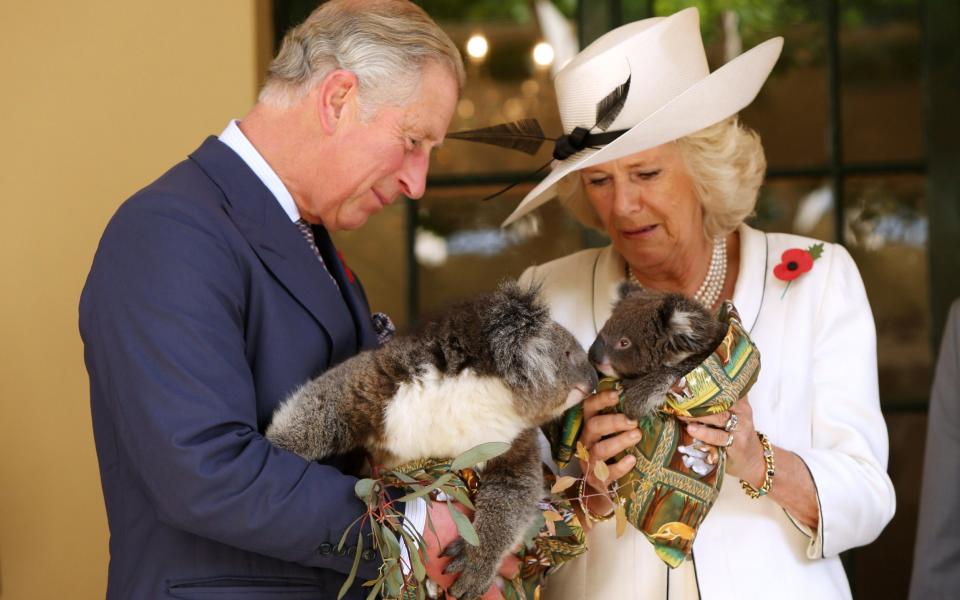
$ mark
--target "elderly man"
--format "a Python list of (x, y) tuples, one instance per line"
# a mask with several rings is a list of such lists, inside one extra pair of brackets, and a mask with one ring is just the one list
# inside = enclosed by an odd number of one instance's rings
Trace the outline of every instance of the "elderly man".
[[(337, 553), (338, 539), (364, 509), (353, 490), (355, 481), (334, 464), (312, 463), (271, 446), (262, 435), (276, 406), (299, 384), (379, 341), (361, 286), (339, 260), (328, 232), (356, 228), (402, 195), (415, 199), (423, 195), (430, 151), (445, 135), (463, 82), (463, 65), (455, 45), (421, 9), (403, 0), (333, 1), (324, 4), (286, 37), (255, 108), (119, 207), (104, 233), (80, 301), (80, 326), (90, 378), (94, 432), (111, 535), (108, 598), (319, 598), (334, 598), (351, 569), (355, 547)], [(347, 597), (366, 597), (358, 582), (374, 576), (381, 557), (364, 550), (358, 578)]]

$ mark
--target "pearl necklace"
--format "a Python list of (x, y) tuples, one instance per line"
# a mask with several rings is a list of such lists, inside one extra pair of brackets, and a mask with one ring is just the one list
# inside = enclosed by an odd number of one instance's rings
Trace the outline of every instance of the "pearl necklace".
[[(716, 304), (722, 290), (726, 277), (727, 257), (725, 237), (720, 237), (714, 243), (711, 260), (705, 279), (692, 298), (699, 302), (709, 310)], [(626, 270), (628, 280), (635, 285), (642, 286), (635, 276), (628, 263)]]

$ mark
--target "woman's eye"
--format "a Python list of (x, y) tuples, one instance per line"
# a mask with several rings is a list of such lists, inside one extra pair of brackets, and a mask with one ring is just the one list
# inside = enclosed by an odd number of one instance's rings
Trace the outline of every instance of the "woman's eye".
[(587, 181), (588, 185), (598, 187), (604, 185), (609, 182), (609, 177), (601, 177), (603, 178), (589, 179)]
[(661, 170), (657, 169), (658, 170), (634, 172), (634, 176), (642, 180), (649, 180), (653, 179), (658, 176), (661, 172)]
[(624, 349), (630, 347), (631, 343), (629, 339), (625, 337), (619, 339), (617, 346), (620, 349)]

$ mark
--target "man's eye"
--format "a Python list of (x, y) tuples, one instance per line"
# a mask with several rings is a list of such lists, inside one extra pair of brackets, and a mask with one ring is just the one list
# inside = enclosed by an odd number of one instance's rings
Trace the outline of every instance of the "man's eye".
[(422, 145), (422, 141), (418, 139), (414, 138), (407, 138), (407, 146), (409, 150), (416, 150)]

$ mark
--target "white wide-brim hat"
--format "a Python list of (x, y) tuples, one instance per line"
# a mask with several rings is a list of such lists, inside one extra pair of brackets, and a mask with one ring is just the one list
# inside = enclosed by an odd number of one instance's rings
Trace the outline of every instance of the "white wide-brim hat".
[(557, 73), (554, 83), (564, 134), (569, 136), (577, 127), (603, 134), (596, 128), (598, 103), (629, 80), (629, 86), (623, 106), (616, 118), (604, 128), (605, 132), (624, 131), (604, 146), (592, 145), (553, 163), (551, 172), (527, 195), (502, 225), (508, 225), (556, 196), (556, 183), (568, 173), (646, 150), (691, 134), (730, 117), (752, 102), (778, 59), (783, 45), (782, 36), (767, 40), (728, 62), (714, 72), (709, 71), (700, 31), (698, 9), (691, 7), (669, 16), (644, 19), (614, 29), (593, 42)]

